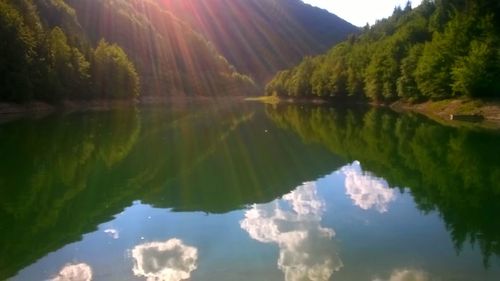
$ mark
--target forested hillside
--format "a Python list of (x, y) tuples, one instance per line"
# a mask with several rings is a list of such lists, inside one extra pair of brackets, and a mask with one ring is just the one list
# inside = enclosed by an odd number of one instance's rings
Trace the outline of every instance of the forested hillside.
[(0, 101), (19, 102), (37, 100), (56, 102), (69, 99), (120, 98), (142, 95), (185, 96), (245, 95), (255, 93), (278, 70), (299, 62), (306, 55), (325, 51), (328, 46), (345, 38), (348, 33), (358, 31), (354, 26), (327, 12), (304, 4), (298, 0), (224, 0), (202, 1), (147, 0), (0, 0), (0, 36), (3, 43), (0, 47)]
[(348, 40), (335, 46), (326, 54), (316, 57), (307, 57), (295, 68), (278, 73), (266, 88), (266, 94), (271, 95), (301, 97), (326, 97), (335, 99), (368, 100), (378, 102), (391, 102), (399, 99), (411, 102), (459, 97), (500, 97), (500, 19), (500, 2), (495, 0), (424, 0), (421, 5), (413, 9), (410, 4), (403, 8), (396, 8), (392, 16), (378, 22), (372, 26), (366, 26), (360, 36), (350, 36)]
[(10, 101), (45, 100), (50, 102), (67, 99), (125, 97), (136, 96), (140, 91), (144, 94), (181, 95), (205, 95), (224, 94), (236, 89), (245, 93), (254, 89), (253, 81), (247, 77), (239, 74), (204, 38), (172, 15), (159, 7), (156, 2), (147, 0), (127, 1), (123, 0), (81, 1), (45, 0), (1, 0), (0, 23), (0, 34), (4, 43), (0, 48), (1, 100)]
[(130, 56), (136, 65), (141, 77), (143, 93), (147, 95), (198, 95), (207, 96), (227, 94), (245, 94), (255, 90), (253, 81), (248, 77), (240, 74), (205, 38), (158, 4), (156, 0), (91, 0), (87, 1), (73, 0), (66, 0), (70, 5), (74, 7), (81, 24), (86, 31), (91, 42), (95, 43), (102, 37), (123, 47)]
[(124, 51), (118, 45), (109, 43), (101, 39), (94, 49), (87, 41), (85, 34), (78, 22), (74, 10), (61, 0), (0, 0), (0, 100), (20, 102), (31, 100), (43, 100), (53, 102), (66, 99), (115, 98), (136, 96), (139, 92), (139, 79), (134, 66)]
[(192, 0), (158, 0), (164, 8), (170, 11), (206, 37), (239, 71), (250, 75), (259, 83), (267, 83), (277, 71), (290, 67), (298, 63), (306, 55), (315, 55), (326, 51), (333, 45), (346, 39), (349, 33), (359, 33), (359, 28), (324, 10), (305, 4), (299, 0), (210, 0), (206, 1)]

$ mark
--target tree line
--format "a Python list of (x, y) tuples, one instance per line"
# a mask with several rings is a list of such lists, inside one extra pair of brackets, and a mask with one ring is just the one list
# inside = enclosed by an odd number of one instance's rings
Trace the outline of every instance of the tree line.
[(33, 100), (56, 102), (66, 99), (119, 98), (136, 97), (139, 93), (139, 78), (134, 65), (121, 47), (101, 39), (95, 48), (91, 46), (77, 20), (75, 11), (62, 0), (0, 0), (0, 37), (2, 42), (0, 46), (0, 100), (12, 102), (23, 102)]
[(500, 12), (500, 2), (493, 0), (425, 0), (418, 7), (412, 8), (410, 2), (403, 8), (397, 7), (389, 18), (381, 20), (372, 26), (366, 25), (360, 35), (352, 35), (345, 41), (335, 46), (326, 54), (315, 57), (306, 57), (297, 67), (279, 72), (266, 87), (266, 94), (287, 97), (315, 97), (358, 101), (389, 102), (400, 100), (415, 102), (460, 97), (483, 98), (500, 96)]

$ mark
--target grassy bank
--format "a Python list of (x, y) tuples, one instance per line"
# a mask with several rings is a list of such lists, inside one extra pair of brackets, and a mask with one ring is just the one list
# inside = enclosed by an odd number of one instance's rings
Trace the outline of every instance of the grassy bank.
[(281, 102), (280, 98), (274, 95), (269, 95), (271, 96), (267, 96), (249, 97), (244, 99), (247, 101), (252, 101), (261, 102), (267, 104), (277, 104)]

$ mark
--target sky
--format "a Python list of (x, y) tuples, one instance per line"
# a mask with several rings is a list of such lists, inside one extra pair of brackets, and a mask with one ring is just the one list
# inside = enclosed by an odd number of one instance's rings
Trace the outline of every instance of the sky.
[[(331, 12), (357, 26), (364, 26), (367, 22), (371, 25), (374, 24), (377, 19), (381, 19), (389, 16), (393, 13), (394, 7), (400, 5), (403, 9), (408, 0), (303, 0), (303, 2), (325, 9)], [(421, 3), (421, 0), (411, 0), (413, 8), (417, 6)]]

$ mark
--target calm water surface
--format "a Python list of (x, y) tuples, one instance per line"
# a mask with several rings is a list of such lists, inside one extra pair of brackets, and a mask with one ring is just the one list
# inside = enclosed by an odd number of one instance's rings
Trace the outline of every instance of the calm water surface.
[(94, 112), (21, 119), (0, 125), (0, 279), (21, 280), (76, 280), (260, 280), (367, 280), (371, 281), (482, 280), (500, 280), (500, 132), (446, 127), (421, 117), (376, 109), (339, 109), (326, 107), (288, 106), (273, 107), (256, 104), (225, 104), (203, 103)]

